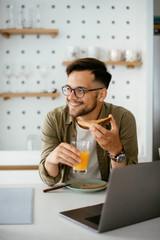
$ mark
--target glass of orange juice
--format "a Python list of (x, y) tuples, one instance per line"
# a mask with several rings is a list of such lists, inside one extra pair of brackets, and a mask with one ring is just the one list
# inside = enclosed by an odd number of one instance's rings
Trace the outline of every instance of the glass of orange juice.
[(82, 174), (82, 175), (87, 173), (87, 169), (89, 156), (90, 146), (91, 145), (90, 141), (83, 141), (77, 140), (79, 141), (72, 141), (72, 143), (70, 143), (76, 147), (76, 148), (80, 150), (81, 154), (80, 153), (80, 157), (82, 160), (79, 164), (74, 166), (73, 169), (73, 173), (75, 173)]

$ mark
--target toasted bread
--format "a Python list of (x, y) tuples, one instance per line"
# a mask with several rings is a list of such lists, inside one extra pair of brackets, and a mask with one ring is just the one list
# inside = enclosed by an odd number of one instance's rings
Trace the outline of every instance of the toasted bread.
[(96, 120), (78, 120), (77, 122), (79, 126), (85, 129), (90, 129), (88, 128), (95, 124), (98, 124), (103, 125), (111, 121), (111, 117), (109, 117), (105, 118)]
[(81, 189), (94, 189), (103, 187), (107, 186), (107, 182), (99, 184), (83, 184), (81, 187)]

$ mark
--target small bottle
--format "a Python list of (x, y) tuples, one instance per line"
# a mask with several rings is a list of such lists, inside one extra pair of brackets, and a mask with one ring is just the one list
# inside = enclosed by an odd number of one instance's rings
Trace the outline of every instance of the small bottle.
[(32, 14), (32, 8), (26, 8), (26, 6), (24, 5), (21, 6), (22, 10), (22, 24), (23, 28), (32, 28), (32, 17), (33, 19)]
[(22, 19), (23, 21), (22, 16), (22, 12), (23, 11), (19, 10), (17, 12), (17, 17), (16, 28), (18, 29), (22, 29), (23, 25), (22, 27)]
[(32, 151), (33, 149), (33, 143), (35, 136), (33, 135), (28, 135), (27, 140), (26, 150), (28, 151)]

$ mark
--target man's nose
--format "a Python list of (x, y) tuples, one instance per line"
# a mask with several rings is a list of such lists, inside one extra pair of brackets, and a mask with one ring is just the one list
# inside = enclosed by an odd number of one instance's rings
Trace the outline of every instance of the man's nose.
[(70, 95), (69, 98), (73, 99), (77, 99), (77, 95), (76, 97), (75, 92), (76, 91), (72, 90)]

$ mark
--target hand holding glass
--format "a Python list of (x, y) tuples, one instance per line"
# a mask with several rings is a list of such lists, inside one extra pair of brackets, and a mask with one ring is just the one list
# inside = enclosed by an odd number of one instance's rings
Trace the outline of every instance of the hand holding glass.
[(82, 161), (77, 165), (76, 164), (73, 168), (73, 172), (75, 173), (82, 174), (82, 175), (87, 173), (87, 169), (89, 156), (90, 146), (90, 142), (88, 141), (72, 141), (72, 145), (73, 145), (78, 149), (79, 149), (81, 153), (79, 157), (80, 157)]

